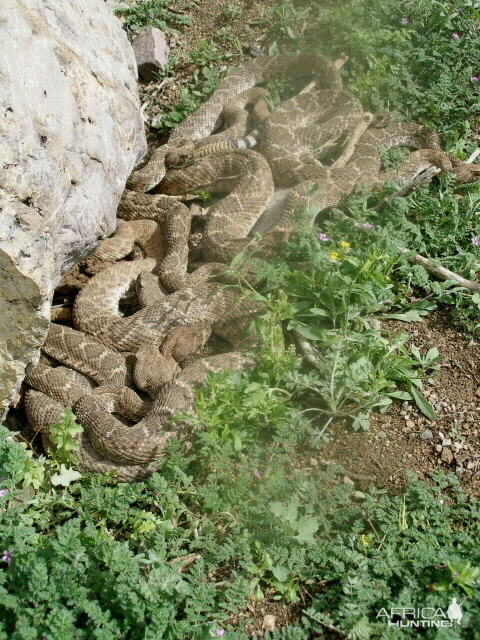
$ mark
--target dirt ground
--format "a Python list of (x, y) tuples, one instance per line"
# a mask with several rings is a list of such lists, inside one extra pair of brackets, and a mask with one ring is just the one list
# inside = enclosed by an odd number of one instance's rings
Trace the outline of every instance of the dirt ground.
[(438, 417), (437, 421), (430, 421), (419, 412), (415, 405), (406, 402), (393, 404), (385, 414), (374, 414), (369, 432), (352, 432), (337, 425), (331, 431), (332, 440), (322, 451), (322, 458), (339, 463), (352, 473), (371, 477), (376, 485), (398, 491), (405, 482), (405, 471), (412, 471), (425, 481), (438, 469), (454, 472), (459, 476), (466, 492), (480, 496), (480, 426), (477, 421), (480, 408), (480, 372), (478, 368), (480, 344), (471, 344), (463, 333), (452, 327), (446, 312), (435, 312), (422, 323), (408, 324), (398, 322), (389, 324), (389, 328), (411, 334), (411, 340), (423, 353), (431, 347), (437, 346), (442, 357), (439, 373), (431, 379), (431, 384), (425, 384), (424, 394), (433, 406)]

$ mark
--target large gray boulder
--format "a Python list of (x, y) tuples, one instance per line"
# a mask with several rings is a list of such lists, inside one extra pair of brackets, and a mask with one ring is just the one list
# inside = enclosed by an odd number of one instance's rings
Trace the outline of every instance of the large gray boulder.
[(28, 363), (34, 361), (46, 333), (49, 319), (49, 306), (54, 289), (65, 271), (94, 249), (100, 240), (114, 231), (117, 205), (128, 175), (147, 149), (137, 93), (135, 57), (120, 23), (102, 0), (0, 0), (0, 237), (0, 418), (15, 397)]

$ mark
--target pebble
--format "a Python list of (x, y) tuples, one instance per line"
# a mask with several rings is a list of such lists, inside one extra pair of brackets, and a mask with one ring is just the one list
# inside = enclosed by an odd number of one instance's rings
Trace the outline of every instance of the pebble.
[(416, 425), (415, 424), (412, 420), (407, 420), (406, 422), (406, 426), (411, 429), (414, 429)]
[(438, 444), (435, 447), (436, 451), (439, 453), (441, 453), (443, 448), (442, 445)]
[(452, 442), (450, 438), (446, 438), (442, 440), (442, 445), (443, 447), (447, 447), (451, 446)]
[(133, 40), (132, 45), (137, 63), (139, 75), (146, 81), (151, 81), (155, 79), (158, 72), (166, 68), (168, 62), (169, 48), (165, 34), (158, 28), (151, 27), (144, 30)]
[(378, 431), (376, 435), (377, 438), (382, 439), (383, 439), (387, 438), (387, 433), (384, 431)]
[(454, 458), (452, 451), (448, 448), (443, 448), (441, 455), (441, 460), (447, 464), (451, 464), (453, 462)]
[(433, 438), (433, 433), (431, 430), (427, 429), (420, 434), (420, 438), (423, 440), (429, 440)]
[(265, 614), (263, 620), (262, 629), (265, 631), (271, 632), (275, 630), (276, 623), (276, 619), (275, 616), (269, 614)]

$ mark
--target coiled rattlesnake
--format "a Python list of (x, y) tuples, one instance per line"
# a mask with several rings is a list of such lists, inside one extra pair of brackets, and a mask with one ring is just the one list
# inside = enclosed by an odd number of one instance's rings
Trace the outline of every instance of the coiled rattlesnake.
[[(317, 55), (261, 57), (230, 72), (210, 99), (178, 127), (167, 144), (154, 151), (147, 165), (132, 175), (119, 207), (120, 222), (115, 236), (101, 244), (95, 255), (98, 260), (119, 261), (101, 271), (84, 286), (74, 302), (74, 329), (52, 324), (43, 351), (71, 369), (39, 365), (28, 370), (27, 381), (32, 388), (25, 395), (26, 414), (34, 427), (43, 432), (48, 446), (48, 425), (58, 421), (66, 404), (71, 404), (85, 431), (79, 439), (80, 468), (95, 471), (116, 470), (119, 480), (134, 481), (153, 471), (169, 437), (182, 431), (168, 422), (173, 413), (193, 411), (193, 386), (203, 382), (206, 372), (252, 366), (253, 360), (239, 353), (225, 353), (191, 361), (187, 359), (204, 345), (212, 330), (234, 344), (242, 339), (238, 328), (247, 325), (262, 307), (241, 295), (240, 289), (207, 282), (209, 275), (224, 270), (225, 264), (247, 244), (247, 236), (271, 199), (275, 185), (291, 187), (281, 213), (267, 237), (274, 240), (285, 238), (295, 226), (295, 212), (308, 195), (321, 210), (336, 204), (358, 184), (373, 185), (386, 179), (405, 180), (425, 166), (434, 165), (470, 177), (474, 171), (441, 150), (437, 136), (420, 125), (404, 123), (369, 129), (360, 137), (359, 128), (365, 118), (360, 102), (343, 90), (337, 64)], [(282, 104), (261, 124), (259, 152), (243, 148), (234, 141), (245, 134), (248, 115), (243, 107), (265, 97), (265, 90), (252, 88), (272, 78), (311, 75), (316, 81)], [(229, 194), (211, 207), (203, 235), (202, 250), (207, 263), (192, 273), (187, 272), (192, 214), (186, 205), (169, 196), (203, 190)], [(396, 173), (381, 174), (380, 150), (400, 144), (418, 149)], [(141, 308), (125, 318), (118, 313), (120, 298), (139, 282), (149, 286), (140, 290)], [(351, 146), (346, 166), (325, 165), (357, 132), (360, 140)], [(136, 260), (125, 260), (135, 245), (141, 246), (144, 256)], [(213, 136), (223, 116), (231, 130)], [(149, 395), (148, 401), (130, 387), (134, 384)], [(165, 195), (144, 193), (159, 185)], [(120, 413), (135, 426), (128, 426), (113, 414)]]

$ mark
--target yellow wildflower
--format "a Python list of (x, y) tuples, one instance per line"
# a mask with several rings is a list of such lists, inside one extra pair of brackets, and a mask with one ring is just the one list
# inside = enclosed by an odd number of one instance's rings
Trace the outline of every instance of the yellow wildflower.
[(369, 546), (371, 542), (372, 536), (369, 534), (365, 535), (365, 534), (359, 536), (360, 540), (361, 543), (365, 546)]
[(339, 244), (340, 247), (344, 249), (347, 249), (351, 247), (351, 244), (345, 241), (341, 241)]
[(339, 254), (336, 252), (330, 252), (329, 254), (329, 258), (334, 261), (339, 260)]

